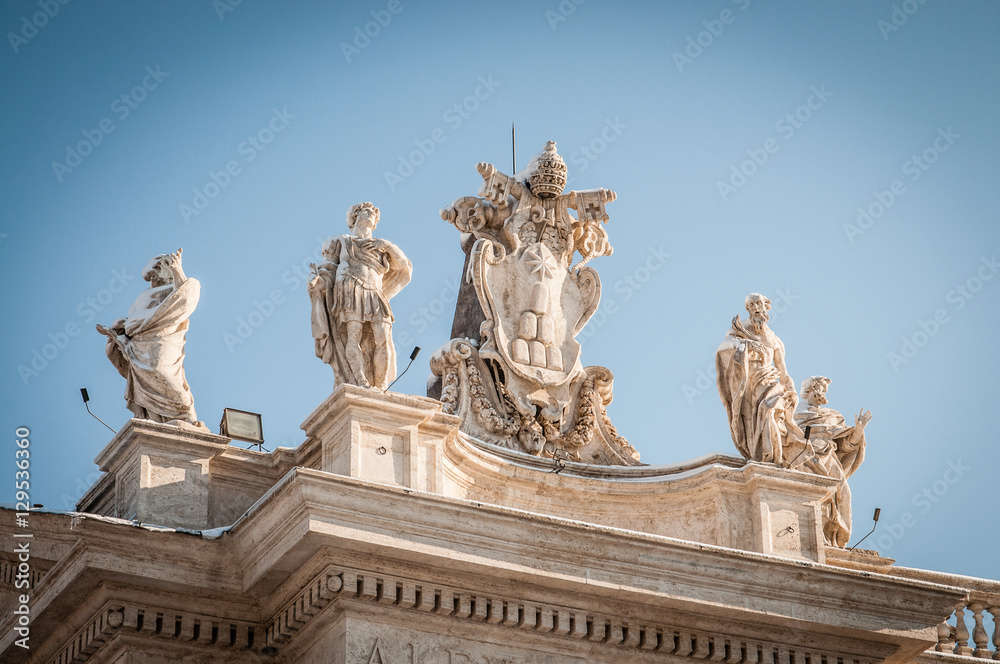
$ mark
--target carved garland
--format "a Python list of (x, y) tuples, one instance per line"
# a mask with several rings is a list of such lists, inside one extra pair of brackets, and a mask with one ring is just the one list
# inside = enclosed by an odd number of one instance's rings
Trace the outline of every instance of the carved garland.
[(586, 379), (581, 387), (578, 407), (576, 417), (576, 421), (572, 429), (560, 442), (565, 446), (574, 448), (583, 446), (589, 442), (593, 436), (596, 423), (595, 413), (598, 407), (598, 397), (595, 387), (595, 379), (591, 376)]
[(609, 374), (597, 373), (588, 376), (580, 387), (579, 399), (572, 428), (564, 437), (555, 422), (541, 421), (518, 412), (513, 400), (502, 384), (496, 385), (500, 398), (514, 414), (508, 418), (497, 411), (487, 393), (487, 389), (472, 343), (467, 340), (454, 340), (451, 347), (440, 355), (442, 382), (441, 402), (443, 413), (458, 414), (459, 410), (461, 374), (463, 366), (468, 379), (470, 407), (479, 425), (485, 430), (498, 436), (500, 446), (515, 449), (522, 448), (530, 454), (540, 454), (546, 441), (556, 446), (572, 450), (584, 446), (591, 441), (598, 426), (598, 415), (610, 435), (626, 453), (638, 460), (639, 454), (631, 444), (619, 434), (611, 422), (606, 409), (611, 382)]
[(445, 365), (442, 380), (442, 391), (440, 399), (443, 405), (441, 410), (448, 414), (457, 414), (459, 410), (459, 375), (463, 362), (468, 377), (471, 408), (478, 422), (485, 430), (505, 437), (511, 447), (510, 437), (516, 435), (522, 427), (517, 417), (508, 418), (503, 416), (494, 408), (489, 399), (471, 342), (464, 340), (453, 341), (451, 349), (442, 354)]
[(502, 417), (494, 408), (487, 397), (481, 374), (474, 358), (470, 357), (465, 360), (470, 384), (471, 407), (477, 418), (478, 423), (489, 431), (507, 436), (512, 436), (518, 433), (521, 427), (517, 419)]

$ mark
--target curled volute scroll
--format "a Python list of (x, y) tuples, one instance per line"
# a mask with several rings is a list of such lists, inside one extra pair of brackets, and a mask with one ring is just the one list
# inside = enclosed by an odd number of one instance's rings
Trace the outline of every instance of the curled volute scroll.
[(461, 232), (468, 254), (464, 279), (475, 294), (476, 316), (456, 312), (456, 331), (460, 314), (480, 323), (475, 331), (465, 325), (465, 334), (438, 351), (432, 360), (432, 395), (438, 390), (448, 410), (462, 416), (466, 432), (486, 442), (542, 456), (560, 456), (586, 463), (637, 465), (639, 455), (613, 428), (605, 410), (611, 399), (612, 372), (602, 367), (583, 367), (580, 345), (575, 338), (595, 313), (601, 297), (600, 279), (596, 271), (584, 265), (591, 259), (613, 253), (603, 226), (609, 220), (604, 206), (616, 198), (614, 191), (600, 189), (562, 194), (567, 170), (552, 141), (519, 174), (511, 177), (484, 162), (476, 167), (483, 180), (478, 197), (460, 197), (441, 214)]

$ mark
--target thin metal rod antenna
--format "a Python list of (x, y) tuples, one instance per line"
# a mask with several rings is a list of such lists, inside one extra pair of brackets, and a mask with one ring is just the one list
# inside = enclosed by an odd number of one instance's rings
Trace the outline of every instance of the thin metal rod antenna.
[(81, 388), (80, 391), (85, 404), (85, 406), (89, 414), (100, 422), (109, 429), (112, 433), (117, 434), (117, 433), (113, 428), (108, 425), (91, 411), (89, 407), (89, 396), (86, 388)]
[(512, 121), (512, 173), (517, 173), (516, 164), (516, 154), (515, 131), (515, 126)]
[(387, 392), (409, 369), (419, 353), (422, 348), (418, 347), (414, 347), (414, 348), (409, 357), (409, 362), (403, 372), (399, 374), (396, 379), (391, 382), (383, 392)]
[(872, 530), (867, 534), (853, 546), (847, 550), (852, 551), (873, 533), (877, 527), (880, 515), (880, 508), (876, 508), (873, 516), (874, 524)]

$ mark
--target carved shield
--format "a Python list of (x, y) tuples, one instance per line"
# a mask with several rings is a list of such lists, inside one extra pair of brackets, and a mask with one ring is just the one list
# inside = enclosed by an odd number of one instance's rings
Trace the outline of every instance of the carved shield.
[(563, 385), (583, 371), (580, 361), (580, 345), (574, 338), (595, 312), (600, 299), (600, 283), (597, 273), (589, 267), (571, 273), (542, 242), (521, 246), (516, 253), (508, 255), (502, 246), (482, 238), (474, 247), (470, 270), (481, 306), (487, 318), (483, 330), (484, 342), (479, 352), (484, 358), (495, 357), (515, 376), (539, 389)]

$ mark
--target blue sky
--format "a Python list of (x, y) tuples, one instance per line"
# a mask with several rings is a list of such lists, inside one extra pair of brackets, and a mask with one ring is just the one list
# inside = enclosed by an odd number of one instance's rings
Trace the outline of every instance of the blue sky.
[[(772, 327), (785, 342), (791, 377), (830, 376), (830, 405), (848, 414), (871, 408), (867, 459), (852, 480), (856, 534), (867, 532), (874, 507), (883, 508), (879, 530), (866, 542), (902, 564), (995, 578), (998, 449), (993, 422), (1000, 362), (993, 351), (1000, 306), (997, 164), (1000, 5), (995, 3), (843, 2), (536, 2), (486, 3), (197, 1), (146, 3), (4, 2), (0, 67), (6, 100), (0, 177), (6, 191), (0, 243), (5, 325), (0, 330), (3, 427), (31, 427), (34, 501), (67, 508), (97, 476), (93, 460), (111, 434), (87, 415), (77, 390), (88, 386), (93, 410), (117, 429), (127, 421), (122, 379), (104, 356), (104, 340), (93, 328), (122, 317), (143, 286), (138, 273), (151, 256), (183, 247), (185, 272), (202, 283), (202, 298), (188, 334), (186, 368), (199, 416), (216, 430), (224, 406), (262, 412), (268, 448), (302, 442), (301, 421), (331, 392), (332, 371), (314, 356), (304, 275), (323, 238), (345, 232), (345, 210), (366, 199), (382, 208), (378, 235), (397, 243), (414, 262), (414, 280), (393, 301), (399, 356), (419, 344), (425, 351), (395, 389), (422, 395), (431, 351), (448, 341), (462, 259), (457, 233), (437, 213), (455, 198), (476, 193), (480, 160), (510, 172), (510, 123), (517, 123), (519, 166), (553, 139), (569, 165), (572, 188), (613, 188), (608, 231), (615, 254), (591, 262), (603, 280), (602, 308), (581, 335), (584, 363), (608, 366), (616, 375), (612, 420), (650, 464), (676, 463), (712, 452), (735, 453), (711, 372), (716, 348), (748, 292), (761, 291), (774, 300)], [(13, 475), (13, 445), (0, 465)]]

